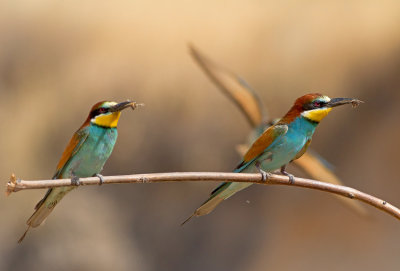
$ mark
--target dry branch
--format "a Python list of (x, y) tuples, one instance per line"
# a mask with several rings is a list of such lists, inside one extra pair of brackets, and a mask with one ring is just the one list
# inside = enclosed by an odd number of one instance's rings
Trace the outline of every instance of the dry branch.
[[(104, 184), (129, 183), (150, 183), (165, 182), (188, 181), (213, 181), (246, 182), (267, 185), (286, 185), (319, 190), (340, 195), (346, 197), (364, 202), (381, 210), (391, 215), (400, 220), (400, 210), (386, 201), (360, 191), (353, 188), (344, 186), (327, 183), (309, 179), (299, 178), (295, 178), (293, 183), (290, 182), (288, 177), (280, 175), (272, 174), (267, 181), (262, 181), (261, 174), (237, 173), (205, 172), (177, 172), (173, 173), (158, 173), (110, 176), (103, 176)], [(7, 185), (6, 195), (22, 190), (31, 189), (39, 189), (66, 186), (72, 186), (73, 184), (70, 179), (42, 180), (38, 180), (30, 181), (17, 179), (13, 173)], [(97, 185), (101, 184), (99, 177), (80, 178), (80, 185)]]

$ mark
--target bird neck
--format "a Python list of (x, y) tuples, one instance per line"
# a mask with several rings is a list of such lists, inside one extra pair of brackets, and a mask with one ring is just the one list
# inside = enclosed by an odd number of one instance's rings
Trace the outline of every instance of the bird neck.
[(319, 123), (320, 122), (307, 117), (301, 115), (299, 118), (300, 119), (301, 119), (310, 123), (315, 126), (317, 126)]
[(115, 127), (112, 128), (108, 127), (101, 126), (91, 123), (87, 128), (89, 129), (89, 133), (93, 136), (97, 136), (102, 137), (106, 134), (112, 133), (110, 134), (117, 133), (117, 128)]
[(311, 138), (318, 124), (318, 122), (310, 121), (312, 120), (307, 119), (300, 115), (300, 116), (295, 119), (290, 123), (286, 124), (289, 126), (289, 131), (291, 131), (295, 134), (301, 134)]

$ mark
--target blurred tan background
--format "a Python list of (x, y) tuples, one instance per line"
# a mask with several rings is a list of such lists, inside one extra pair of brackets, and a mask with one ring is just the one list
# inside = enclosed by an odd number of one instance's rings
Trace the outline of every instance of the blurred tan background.
[[(213, 59), (241, 75), (259, 92), (273, 117), (281, 117), (297, 97), (308, 92), (318, 91), (333, 97), (347, 96), (361, 98), (366, 103), (356, 109), (348, 107), (335, 110), (317, 129), (312, 146), (335, 166), (337, 173), (347, 185), (376, 195), (400, 207), (398, 167), (400, 144), (400, 1), (197, 1), (121, 1), (1, 1), (0, 6), (0, 75), (1, 151), (0, 176), (4, 184), (12, 172), (24, 179), (49, 179), (68, 140), (85, 119), (92, 104), (103, 99), (121, 101), (129, 98), (146, 104), (145, 108), (124, 112), (119, 124), (119, 138), (113, 153), (103, 171), (103, 175), (177, 171), (231, 171), (240, 160), (233, 147), (246, 139), (250, 127), (237, 108), (216, 89), (192, 60), (187, 51), (187, 43), (191, 42)], [(205, 199), (216, 183), (169, 183), (138, 185), (112, 185), (100, 187), (81, 187), (68, 195), (43, 226), (30, 232), (22, 245), (15, 243), (26, 227), (25, 222), (45, 191), (28, 191), (16, 193), (7, 198), (0, 196), (0, 270), (398, 270), (400, 263), (400, 223), (393, 218), (368, 206), (369, 218), (359, 217), (330, 194), (289, 187), (253, 186), (225, 202), (209, 215), (193, 220), (182, 228), (178, 225)]]

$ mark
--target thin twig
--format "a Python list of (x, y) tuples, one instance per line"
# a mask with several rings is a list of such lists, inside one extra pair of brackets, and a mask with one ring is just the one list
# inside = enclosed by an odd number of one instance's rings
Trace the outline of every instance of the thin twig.
[[(353, 199), (359, 200), (377, 208), (391, 215), (400, 220), (400, 209), (383, 200), (350, 187), (332, 184), (309, 179), (295, 178), (293, 183), (290, 182), (288, 177), (280, 175), (272, 174), (266, 182), (262, 180), (261, 174), (237, 173), (205, 172), (177, 172), (173, 173), (158, 173), (110, 176), (103, 176), (104, 184), (129, 183), (150, 183), (165, 182), (188, 181), (215, 181), (244, 182), (268, 185), (286, 185), (319, 190), (344, 196)], [(8, 195), (14, 192), (30, 189), (38, 189), (68, 186), (72, 186), (73, 184), (70, 179), (40, 180), (29, 181), (17, 179), (13, 173), (7, 185), (6, 195)], [(98, 185), (102, 183), (98, 177), (91, 177), (87, 178), (79, 178), (80, 185)]]

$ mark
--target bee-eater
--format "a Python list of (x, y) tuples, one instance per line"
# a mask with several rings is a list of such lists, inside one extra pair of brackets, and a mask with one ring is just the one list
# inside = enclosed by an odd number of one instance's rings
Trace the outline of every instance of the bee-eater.
[[(280, 169), (283, 175), (288, 176), (293, 183), (293, 175), (289, 174), (285, 169), (287, 164), (301, 157), (306, 151), (311, 142), (314, 131), (319, 123), (334, 107), (346, 104), (358, 105), (361, 101), (349, 98), (335, 98), (331, 99), (327, 96), (317, 93), (305, 95), (297, 99), (292, 107), (283, 118), (263, 132), (248, 150), (244, 156), (242, 161), (233, 172), (244, 172), (249, 173), (258, 171), (263, 175), (263, 179), (268, 180), (269, 172)], [(185, 223), (194, 216), (198, 216), (205, 215), (211, 212), (219, 203), (245, 188), (249, 187), (251, 184), (247, 183), (229, 182), (224, 182), (215, 189), (207, 200), (186, 220), (181, 224)]]
[[(242, 78), (211, 60), (193, 46), (189, 45), (190, 53), (195, 61), (202, 69), (206, 74), (217, 86), (221, 91), (237, 105), (247, 119), (252, 128), (252, 131), (246, 143), (237, 146), (237, 151), (243, 156), (254, 141), (270, 126), (280, 120), (278, 119), (273, 120), (268, 116), (266, 108), (257, 94)], [(309, 177), (333, 184), (343, 185), (343, 183), (333, 171), (333, 166), (313, 150), (309, 150), (300, 158), (294, 161), (294, 165), (300, 167)], [(369, 214), (361, 203), (336, 194), (336, 197), (357, 213), (364, 216)]]
[[(117, 139), (117, 125), (122, 110), (129, 107), (135, 110), (137, 103), (129, 101), (119, 103), (106, 101), (96, 103), (91, 109), (87, 118), (80, 128), (75, 132), (64, 151), (58, 164), (53, 179), (71, 178), (72, 183), (79, 186), (79, 177), (85, 177), (98, 176), (102, 182), (103, 180), (100, 174), (105, 163), (111, 154)], [(49, 189), (42, 200), (39, 201), (35, 207), (35, 211), (31, 217), (27, 220), (28, 227), (18, 242), (21, 243), (30, 228), (39, 226), (53, 210), (59, 201), (69, 192), (75, 188), (72, 186)]]

